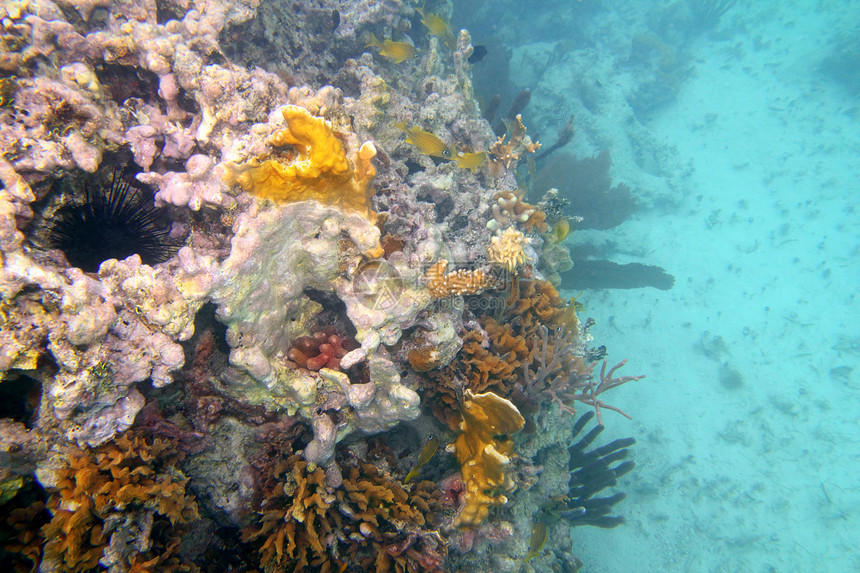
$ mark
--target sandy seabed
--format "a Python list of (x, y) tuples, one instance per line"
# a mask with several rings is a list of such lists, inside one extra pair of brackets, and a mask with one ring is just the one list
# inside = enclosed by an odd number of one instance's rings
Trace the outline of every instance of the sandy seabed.
[(574, 543), (587, 571), (859, 571), (860, 437), (860, 335), (856, 292), (860, 279), (860, 220), (855, 207), (860, 166), (860, 119), (857, 96), (821, 76), (818, 66), (831, 31), (841, 23), (846, 11), (817, 11), (804, 4), (779, 10), (776, 18), (750, 33), (722, 41), (701, 38), (693, 47), (697, 75), (686, 82), (675, 100), (644, 123), (658, 141), (675, 148), (679, 158), (692, 164), (682, 204), (670, 209), (652, 209), (619, 226), (617, 241), (647, 249), (647, 263), (663, 266), (677, 278), (672, 290), (587, 291), (580, 297), (597, 323), (591, 334), (610, 349), (610, 361), (629, 357), (628, 374), (647, 373), (646, 379), (614, 392), (613, 403), (635, 416), (631, 423), (617, 415), (607, 420), (609, 436), (637, 436), (636, 469), (623, 487), (629, 496), (620, 508), (629, 523), (614, 530), (574, 529)]

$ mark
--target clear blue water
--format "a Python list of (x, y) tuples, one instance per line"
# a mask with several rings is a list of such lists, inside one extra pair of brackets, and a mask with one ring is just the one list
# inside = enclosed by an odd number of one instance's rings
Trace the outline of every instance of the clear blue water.
[(488, 45), (488, 68), (510, 55), (506, 81), (497, 72), (476, 72), (476, 85), (483, 96), (499, 90), (508, 102), (519, 89), (530, 88), (533, 96), (523, 115), (526, 125), (542, 126), (541, 141), (551, 142), (558, 128), (573, 114), (577, 133), (565, 150), (583, 158), (610, 149), (613, 181), (629, 184), (640, 198), (640, 210), (617, 228), (574, 233), (569, 245), (597, 245), (601, 256), (619, 263), (636, 262), (661, 266), (677, 278), (673, 289), (588, 290), (579, 297), (597, 323), (591, 333), (609, 348), (611, 358), (626, 358), (649, 377), (616, 393), (616, 403), (635, 416), (631, 423), (617, 415), (606, 423), (615, 436), (635, 435), (637, 469), (625, 485), (627, 524), (614, 530), (574, 529), (572, 542), (588, 571), (859, 571), (860, 451), (860, 334), (856, 290), (860, 280), (860, 238), (856, 187), (860, 166), (860, 13), (856, 2), (737, 2), (721, 14), (707, 13), (720, 2), (456, 2), (455, 23), (471, 30), (474, 43)]

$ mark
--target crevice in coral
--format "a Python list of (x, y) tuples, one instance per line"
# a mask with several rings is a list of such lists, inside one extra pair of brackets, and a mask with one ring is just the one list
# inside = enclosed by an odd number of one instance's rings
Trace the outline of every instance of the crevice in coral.
[(33, 424), (38, 411), (42, 387), (41, 382), (20, 371), (10, 371), (5, 374), (3, 379), (0, 383), (0, 418), (9, 418), (17, 422), (24, 423), (29, 430)]

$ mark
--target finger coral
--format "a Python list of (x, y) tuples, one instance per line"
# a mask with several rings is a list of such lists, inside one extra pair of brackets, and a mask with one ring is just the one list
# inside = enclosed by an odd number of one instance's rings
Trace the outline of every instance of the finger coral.
[(526, 129), (522, 122), (522, 116), (518, 114), (515, 119), (506, 123), (508, 133), (498, 138), (488, 151), (494, 172), (499, 173), (511, 169), (522, 156), (527, 153), (534, 153), (539, 149), (541, 144), (533, 141), (526, 133)]
[(487, 224), (487, 228), (495, 232), (506, 226), (521, 224), (528, 231), (537, 231), (544, 232), (549, 229), (546, 221), (547, 215), (539, 208), (524, 201), (519, 191), (504, 191), (494, 195), (494, 202), (491, 206), (493, 217)]
[(274, 148), (292, 147), (293, 153), (279, 153), (264, 161), (254, 160), (245, 165), (235, 167), (227, 177), (229, 183), (237, 183), (243, 190), (250, 191), (262, 198), (292, 202), (306, 200), (317, 200), (325, 204), (336, 205), (361, 214), (373, 222), (377, 215), (371, 210), (370, 199), (372, 192), (370, 183), (377, 172), (370, 161), (376, 156), (376, 150), (372, 142), (365, 142), (349, 159), (341, 142), (336, 136), (329, 122), (323, 118), (312, 116), (305, 108), (289, 105), (281, 109), (288, 127), (277, 131), (270, 136), (267, 143)]
[(465, 505), (453, 523), (455, 527), (470, 528), (481, 524), (488, 516), (490, 507), (507, 503), (507, 496), (497, 492), (513, 489), (514, 484), (504, 471), (513, 454), (513, 440), (508, 436), (521, 430), (526, 422), (514, 405), (509, 401), (491, 392), (476, 394), (466, 390), (462, 413), (463, 419), (460, 425), (461, 432), (453, 445), (453, 450), (462, 469), (462, 477), (466, 486)]

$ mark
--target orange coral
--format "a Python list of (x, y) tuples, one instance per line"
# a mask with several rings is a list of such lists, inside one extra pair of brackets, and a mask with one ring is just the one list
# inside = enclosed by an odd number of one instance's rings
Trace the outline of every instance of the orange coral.
[(383, 474), (373, 465), (364, 461), (341, 462), (343, 481), (339, 487), (327, 487), (325, 471), (309, 464), (296, 454), (273, 465), (264, 484), (264, 501), (258, 526), (247, 527), (242, 533), (243, 541), (263, 540), (259, 549), (263, 568), (267, 572), (288, 570), (343, 571), (349, 564), (358, 564), (363, 571), (435, 571), (444, 554), (444, 547), (435, 547), (431, 533), (422, 528), (431, 524), (439, 507), (440, 493), (432, 482), (420, 482), (406, 487)]
[[(44, 550), (45, 561), (63, 564), (62, 571), (86, 571), (97, 566), (110, 537), (104, 530), (105, 523), (109, 518), (122, 516), (120, 523), (132, 521), (130, 514), (136, 512), (153, 513), (169, 521), (171, 527), (197, 518), (197, 505), (193, 498), (185, 494), (186, 479), (172, 466), (178, 458), (171, 443), (157, 438), (149, 442), (141, 438), (130, 438), (125, 434), (92, 451), (74, 451), (69, 455), (66, 467), (58, 471), (59, 491), (51, 497), (47, 505), (53, 512), (53, 517), (43, 530), (47, 541)], [(131, 566), (143, 559), (164, 564), (171, 552), (154, 546), (150, 554), (128, 556)]]
[(228, 172), (226, 179), (229, 184), (237, 183), (243, 190), (252, 192), (261, 197), (281, 201), (317, 200), (322, 203), (336, 205), (359, 213), (372, 221), (376, 221), (376, 214), (372, 211), (370, 201), (372, 194), (371, 181), (377, 172), (371, 162), (377, 152), (372, 142), (365, 142), (349, 159), (341, 142), (335, 134), (329, 122), (323, 118), (313, 116), (303, 108), (289, 104), (281, 110), (288, 127), (277, 131), (269, 137), (268, 144), (274, 147), (291, 146), (295, 151), (295, 156), (284, 162), (279, 158), (270, 158), (263, 161), (253, 160), (242, 166), (236, 166)]
[(500, 137), (490, 148), (488, 153), (496, 173), (500, 173), (503, 169), (507, 170), (526, 153), (533, 153), (539, 149), (541, 144), (533, 141), (526, 134), (526, 129), (522, 122), (522, 118), (519, 113), (513, 122), (506, 122), (509, 133)]
[(487, 518), (490, 506), (507, 504), (507, 496), (496, 492), (503, 490), (511, 491), (515, 485), (506, 473), (505, 468), (513, 454), (513, 442), (508, 436), (523, 429), (525, 420), (514, 405), (509, 401), (491, 392), (476, 394), (466, 390), (460, 427), (462, 432), (457, 438), (452, 448), (462, 469), (462, 475), (466, 488), (465, 505), (453, 523), (455, 527), (468, 528), (480, 525)]
[[(492, 391), (505, 398), (513, 398), (520, 408), (525, 408), (524, 398), (519, 395), (518, 388), (527, 388), (529, 380), (523, 380), (523, 368), (533, 360), (538, 342), (543, 340), (541, 327), (545, 325), (551, 334), (547, 343), (551, 351), (559, 337), (564, 337), (569, 332), (578, 335), (579, 327), (574, 304), (560, 297), (555, 288), (548, 281), (522, 280), (522, 287), (499, 321), (489, 316), (480, 317), (482, 329), (470, 330), (461, 335), (463, 340), (462, 346), (455, 359), (447, 366), (426, 373), (427, 384), (424, 391), (424, 400), (438, 419), (453, 429), (459, 421), (459, 398), (466, 389), (476, 392)], [(580, 372), (588, 369), (580, 356), (573, 357), (565, 367)]]
[(480, 269), (466, 270), (459, 270), (447, 273), (448, 261), (442, 258), (426, 272), (425, 277), (427, 289), (433, 298), (443, 298), (471, 294), (476, 294), (493, 285), (493, 280), (487, 273)]

